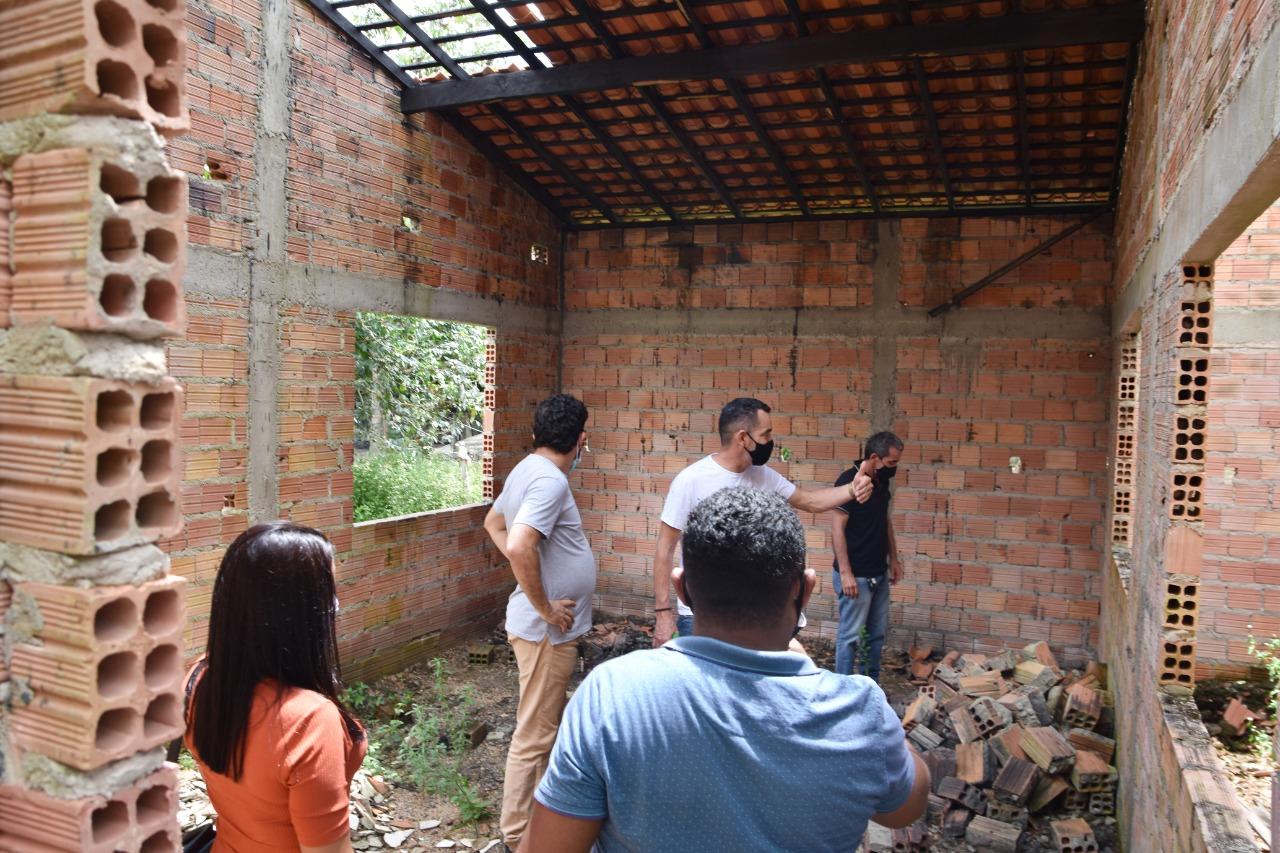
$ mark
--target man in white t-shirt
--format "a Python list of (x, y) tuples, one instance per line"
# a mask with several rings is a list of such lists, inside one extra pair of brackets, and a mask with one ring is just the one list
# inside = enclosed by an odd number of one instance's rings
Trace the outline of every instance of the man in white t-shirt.
[[(671, 573), (676, 563), (681, 532), (690, 513), (699, 502), (723, 488), (753, 488), (778, 494), (797, 509), (817, 513), (837, 508), (852, 499), (863, 502), (871, 495), (872, 479), (861, 475), (848, 485), (812, 490), (800, 489), (767, 466), (774, 444), (771, 407), (756, 398), (737, 398), (725, 405), (719, 416), (718, 429), (722, 445), (720, 451), (705, 457), (683, 469), (673, 481), (664, 504), (654, 563), (656, 625), (654, 635), (654, 647), (662, 646), (678, 630), (683, 637), (694, 632), (693, 611), (678, 600), (673, 607), (671, 592)], [(797, 630), (804, 624), (802, 615)]]

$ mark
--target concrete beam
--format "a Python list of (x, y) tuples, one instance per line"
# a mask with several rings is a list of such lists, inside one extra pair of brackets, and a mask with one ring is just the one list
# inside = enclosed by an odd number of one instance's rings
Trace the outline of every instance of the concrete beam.
[[(272, 292), (277, 299), (287, 302), (328, 307), (346, 311), (368, 311), (478, 324), (515, 334), (559, 335), (561, 326), (559, 309), (517, 303), (408, 282), (401, 279), (340, 271), (307, 265), (282, 264), (272, 266), (279, 269), (278, 281)], [(251, 272), (263, 267), (242, 256), (202, 247), (190, 247), (186, 288), (190, 292), (220, 298), (249, 299)]]
[(922, 307), (878, 315), (873, 308), (823, 308), (795, 309), (608, 309), (567, 312), (564, 321), (564, 340), (607, 334), (644, 334), (678, 337), (762, 335), (843, 338), (887, 338), (922, 337), (979, 339), (1008, 337), (1071, 340), (1109, 339), (1108, 309), (990, 309), (968, 308), (930, 319)]
[(1240, 81), (1235, 94), (1205, 138), (1169, 204), (1153, 240), (1129, 281), (1117, 283), (1118, 296), (1112, 312), (1113, 328), (1123, 331), (1169, 270), (1186, 260), (1211, 262), (1280, 195), (1280, 97), (1280, 27), (1274, 27), (1259, 48), (1252, 64)]
[(1213, 315), (1213, 346), (1218, 347), (1247, 347), (1280, 349), (1280, 307), (1262, 308), (1214, 308)]
[(248, 467), (249, 513), (251, 522), (270, 521), (279, 516), (277, 459), (279, 442), (277, 404), (280, 354), (277, 330), (279, 311), (279, 268), (287, 259), (288, 218), (286, 184), (290, 120), (290, 38), (293, 22), (293, 8), (290, 0), (262, 0), (260, 11), (261, 55), (261, 79), (255, 128), (254, 198), (258, 227), (251, 250), (251, 264), (247, 278), (249, 291), (248, 356), (249, 360)]

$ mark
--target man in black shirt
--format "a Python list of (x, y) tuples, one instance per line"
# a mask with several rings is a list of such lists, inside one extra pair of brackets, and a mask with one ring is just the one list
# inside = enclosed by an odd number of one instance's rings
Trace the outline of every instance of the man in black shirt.
[(838, 477), (836, 486), (850, 483), (859, 473), (873, 477), (873, 492), (865, 503), (849, 502), (831, 512), (834, 551), (833, 588), (838, 599), (839, 621), (836, 644), (835, 671), (840, 674), (852, 674), (856, 671), (878, 680), (881, 654), (887, 629), (890, 606), (890, 584), (896, 584), (901, 578), (902, 568), (889, 515), (890, 487), (904, 444), (893, 432), (883, 431), (872, 435), (865, 444), (865, 456)]

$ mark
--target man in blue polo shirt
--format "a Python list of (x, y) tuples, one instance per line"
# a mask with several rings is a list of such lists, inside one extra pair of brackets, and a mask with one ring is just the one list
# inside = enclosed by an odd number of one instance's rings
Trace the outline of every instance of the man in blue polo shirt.
[(843, 676), (817, 668), (807, 657), (785, 650), (814, 585), (816, 575), (805, 567), (804, 529), (793, 511), (779, 495), (741, 488), (720, 490), (696, 506), (683, 531), (683, 569), (672, 574), (678, 597), (698, 610), (694, 636), (679, 637), (659, 649), (638, 651), (595, 668), (569, 702), (547, 772), (535, 795), (534, 813), (520, 849), (523, 853), (602, 851), (855, 851), (870, 819), (895, 829), (915, 821), (925, 809), (930, 782), (927, 768), (906, 742), (901, 725), (877, 684), (862, 676)]

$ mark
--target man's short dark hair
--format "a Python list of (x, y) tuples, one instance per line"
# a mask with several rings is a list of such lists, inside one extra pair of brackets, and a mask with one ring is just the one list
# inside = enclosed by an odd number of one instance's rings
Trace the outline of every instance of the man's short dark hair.
[(681, 535), (685, 584), (691, 606), (701, 614), (722, 619), (745, 620), (774, 619), (805, 568), (805, 531), (795, 511), (778, 495), (754, 489), (726, 487), (700, 502), (690, 514)]
[(892, 448), (902, 451), (904, 447), (902, 440), (894, 433), (890, 431), (882, 431), (874, 434), (867, 439), (864, 451), (865, 456), (876, 455), (882, 459), (886, 457)]
[(588, 418), (588, 410), (584, 403), (571, 395), (557, 394), (539, 403), (535, 412), (533, 430), (535, 448), (547, 447), (559, 453), (566, 453), (574, 449)]
[(727, 444), (738, 429), (753, 429), (758, 420), (758, 411), (771, 412), (771, 408), (763, 402), (755, 398), (741, 397), (733, 400), (726, 404), (721, 410), (718, 422), (718, 430), (722, 444)]

